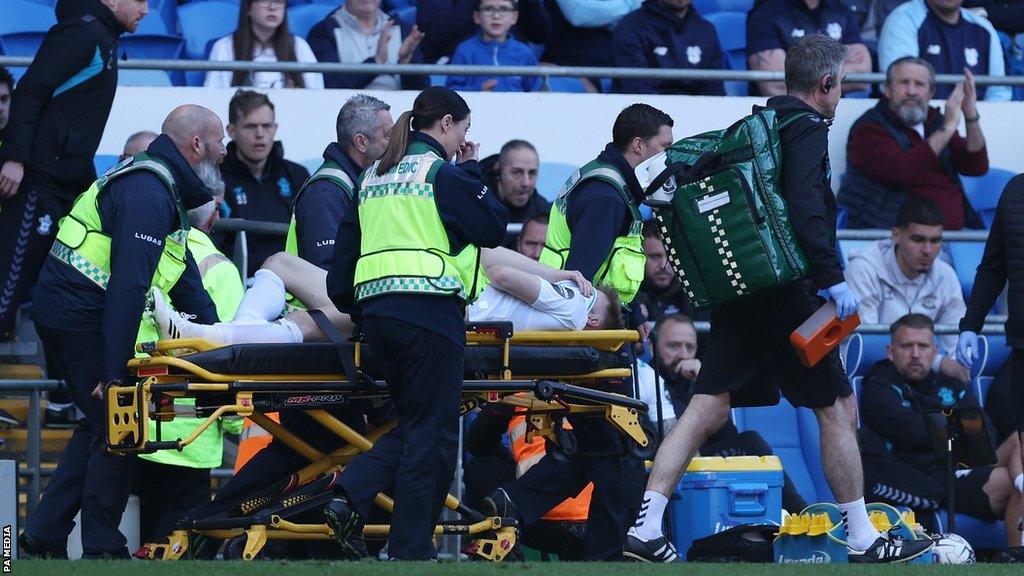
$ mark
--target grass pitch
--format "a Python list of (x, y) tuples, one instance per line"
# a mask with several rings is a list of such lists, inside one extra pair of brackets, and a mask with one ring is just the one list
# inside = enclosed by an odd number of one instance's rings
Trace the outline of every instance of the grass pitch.
[(85, 562), (23, 560), (14, 562), (12, 573), (18, 576), (291, 576), (314, 574), (321, 576), (633, 576), (821, 576), (825, 574), (844, 576), (954, 576), (1019, 576), (1023, 573), (1020, 566), (980, 564), (967, 566), (900, 565), (878, 566), (824, 565), (700, 564), (650, 565), (630, 563), (518, 563), (496, 564), (473, 562), (428, 564), (424, 563), (396, 563), (373, 561), (357, 562), (321, 562), (313, 561), (291, 562), (275, 561), (157, 562), (97, 561)]

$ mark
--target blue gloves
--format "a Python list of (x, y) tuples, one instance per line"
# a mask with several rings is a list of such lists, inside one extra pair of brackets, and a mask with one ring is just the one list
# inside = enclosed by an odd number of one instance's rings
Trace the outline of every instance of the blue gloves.
[(971, 368), (974, 360), (978, 358), (978, 336), (975, 332), (969, 331), (965, 331), (960, 333), (958, 340), (956, 351), (956, 360), (962, 365), (969, 369)]
[(846, 282), (842, 282), (831, 287), (827, 290), (829, 297), (835, 302), (837, 317), (841, 320), (845, 320), (859, 309), (859, 300), (849, 288)]

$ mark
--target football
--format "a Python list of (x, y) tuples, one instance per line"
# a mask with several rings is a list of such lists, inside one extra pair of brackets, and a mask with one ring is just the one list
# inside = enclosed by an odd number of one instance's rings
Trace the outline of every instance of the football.
[(972, 564), (976, 562), (975, 553), (972, 546), (962, 537), (953, 533), (946, 533), (933, 536), (935, 541), (935, 545), (932, 551), (935, 563), (942, 564)]

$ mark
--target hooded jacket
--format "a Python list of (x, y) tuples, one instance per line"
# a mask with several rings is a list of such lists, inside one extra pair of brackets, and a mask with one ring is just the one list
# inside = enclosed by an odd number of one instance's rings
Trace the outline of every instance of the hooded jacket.
[(22, 189), (29, 186), (52, 192), (69, 201), (85, 190), (96, 178), (93, 160), (109, 116), (117, 85), (118, 38), (125, 31), (110, 9), (99, 0), (60, 0), (56, 6), (57, 24), (46, 34), (33, 63), (18, 83), (13, 95), (10, 119), (0, 151), (0, 163), (11, 160), (27, 165)]
[[(889, 325), (908, 313), (919, 313), (929, 317), (937, 324), (958, 324), (967, 309), (957, 275), (950, 265), (940, 259), (936, 259), (930, 271), (919, 275), (912, 280), (907, 278), (900, 269), (896, 259), (896, 247), (891, 239), (877, 241), (863, 250), (852, 252), (845, 271), (846, 282), (860, 300), (859, 314), (862, 322), (870, 324), (877, 323)], [(942, 350), (949, 354), (956, 350), (957, 335), (939, 336)]]

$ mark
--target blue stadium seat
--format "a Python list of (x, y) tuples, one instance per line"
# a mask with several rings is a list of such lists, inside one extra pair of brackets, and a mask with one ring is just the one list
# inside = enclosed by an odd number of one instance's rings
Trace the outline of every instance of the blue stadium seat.
[(172, 87), (174, 84), (169, 73), (162, 70), (152, 70), (131, 69), (127, 70), (119, 70), (118, 75), (118, 85), (124, 86)]
[[(721, 47), (726, 57), (728, 68), (735, 70), (747, 70), (747, 60), (745, 48), (746, 13), (724, 11), (704, 15), (715, 27)], [(725, 81), (727, 95), (746, 96), (749, 92), (748, 83), (740, 81)]]
[(288, 18), (289, 28), (292, 34), (305, 38), (309, 33), (312, 27), (324, 19), (338, 7), (334, 5), (318, 4), (307, 4), (293, 7), (288, 9)]
[(986, 227), (990, 227), (998, 201), (1007, 182), (1016, 174), (1008, 170), (996, 168), (990, 168), (988, 173), (979, 177), (962, 177), (965, 194), (973, 206), (981, 215)]
[(855, 375), (860, 376), (865, 376), (876, 363), (887, 358), (886, 351), (890, 338), (888, 334), (861, 334), (862, 338), (862, 350), (860, 363), (856, 371)]
[(149, 0), (149, 12), (147, 16), (141, 20), (135, 34), (178, 35), (177, 4), (176, 0)]
[(973, 384), (975, 388), (975, 394), (976, 394), (980, 404), (984, 406), (989, 388), (990, 388), (993, 380), (993, 376), (981, 376), (974, 379)]
[[(965, 538), (975, 549), (1001, 549), (1006, 547), (1006, 539), (1004, 523), (1000, 521), (991, 523), (963, 514), (956, 514), (955, 533)], [(937, 525), (937, 532), (945, 532), (945, 527), (948, 523), (948, 514), (946, 510), (941, 510), (936, 513)]]
[(980, 242), (951, 242), (946, 244), (948, 245), (954, 268), (960, 281), (965, 299), (969, 296), (976, 275), (977, 267), (981, 260), (984, 250), (984, 243)]
[(120, 41), (120, 46), (129, 59), (178, 59), (183, 56), (185, 48), (185, 40), (179, 36), (135, 33), (123, 36)]
[(566, 181), (579, 167), (571, 164), (552, 162), (541, 162), (538, 173), (536, 188), (539, 194), (549, 201), (553, 201)]
[(851, 335), (842, 343), (840, 348), (844, 367), (848, 377), (856, 373), (861, 363), (863, 348), (863, 335), (856, 333)]
[(183, 37), (186, 41), (186, 53), (189, 58), (201, 60), (206, 58), (208, 44), (212, 41), (234, 32), (237, 23), (239, 8), (237, 4), (220, 0), (214, 1), (194, 2), (180, 6), (178, 10), (178, 17)]
[(383, 7), (386, 12), (390, 12), (396, 9), (405, 7), (416, 6), (416, 0), (383, 0)]
[(817, 421), (813, 411), (804, 408), (796, 409), (783, 398), (778, 405), (769, 407), (749, 408), (738, 408), (732, 411), (737, 428), (741, 431), (756, 430), (772, 448), (774, 452), (782, 461), (784, 469), (790, 477), (801, 496), (810, 503), (825, 501), (833, 501), (833, 497), (824, 478), (820, 463), (820, 441)]
[(105, 172), (116, 164), (118, 160), (118, 156), (112, 155), (103, 155), (97, 154), (94, 158), (94, 165), (97, 175), (103, 175)]
[(588, 88), (581, 78), (576, 77), (552, 76), (547, 78), (547, 84), (548, 90), (552, 92), (573, 93), (585, 93), (589, 92)]
[(17, 32), (45, 32), (57, 22), (54, 7), (28, 0), (4, 0), (3, 16), (0, 20), (0, 34), (5, 34)]
[(737, 12), (746, 15), (749, 11), (753, 9), (754, 4), (754, 0), (717, 0), (718, 11), (723, 12)]
[(1011, 350), (1006, 344), (1004, 335), (1000, 334), (982, 335), (982, 337), (985, 341), (985, 350), (986, 354), (984, 358), (985, 362), (980, 371), (979, 374), (983, 376), (994, 376), (1000, 372), (1008, 360)]
[[(0, 54), (11, 56), (34, 56), (41, 44), (46, 32), (20, 32), (15, 33), (0, 35)], [(7, 67), (16, 82), (22, 77), (27, 70), (27, 67)]]

